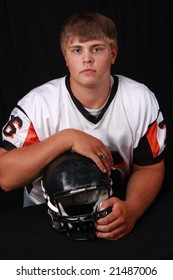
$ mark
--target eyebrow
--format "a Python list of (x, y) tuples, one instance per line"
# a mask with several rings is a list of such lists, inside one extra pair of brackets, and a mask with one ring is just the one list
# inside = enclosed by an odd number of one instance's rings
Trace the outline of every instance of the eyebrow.
[[(95, 44), (88, 46), (93, 48), (94, 47), (102, 46), (105, 46), (105, 44), (103, 43), (99, 43)], [(83, 46), (79, 44), (75, 45), (73, 45), (68, 48), (82, 48)]]

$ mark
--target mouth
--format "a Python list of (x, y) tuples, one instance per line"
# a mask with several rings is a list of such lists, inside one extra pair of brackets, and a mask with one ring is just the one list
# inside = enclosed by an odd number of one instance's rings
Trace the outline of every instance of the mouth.
[(95, 73), (96, 71), (92, 69), (85, 69), (80, 72), (87, 75), (89, 75)]

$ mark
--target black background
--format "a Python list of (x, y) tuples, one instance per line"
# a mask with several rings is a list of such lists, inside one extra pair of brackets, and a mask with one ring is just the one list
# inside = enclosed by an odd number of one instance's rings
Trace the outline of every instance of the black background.
[[(76, 12), (86, 10), (93, 10), (104, 14), (112, 18), (117, 25), (119, 45), (119, 51), (117, 60), (112, 69), (113, 73), (125, 75), (138, 81), (146, 84), (155, 94), (158, 100), (167, 123), (168, 131), (168, 147), (166, 155), (166, 181), (172, 182), (172, 167), (171, 167), (173, 152), (172, 146), (173, 136), (173, 121), (172, 66), (172, 41), (171, 39), (173, 31), (173, 1), (169, 0), (91, 0), (85, 1), (81, 0), (0, 0), (0, 120), (0, 127), (1, 129), (8, 119), (10, 113), (17, 101), (33, 88), (47, 81), (67, 74), (65, 63), (59, 48), (59, 33), (62, 24), (67, 17)], [(21, 197), (17, 190), (7, 194), (0, 190), (0, 209), (12, 208), (20, 205)]]

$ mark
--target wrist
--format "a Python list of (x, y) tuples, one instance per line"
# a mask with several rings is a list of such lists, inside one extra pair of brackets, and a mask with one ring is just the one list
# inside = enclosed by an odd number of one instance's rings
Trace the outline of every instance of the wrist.
[(128, 211), (133, 218), (135, 222), (141, 217), (145, 210), (144, 207), (143, 208), (140, 202), (138, 205), (138, 203), (127, 200), (126, 201), (125, 200)]
[(69, 151), (73, 149), (73, 145), (75, 136), (75, 131), (77, 130), (73, 129), (66, 129), (62, 130), (61, 132), (58, 132), (62, 134), (62, 141), (64, 149), (64, 153), (66, 151)]

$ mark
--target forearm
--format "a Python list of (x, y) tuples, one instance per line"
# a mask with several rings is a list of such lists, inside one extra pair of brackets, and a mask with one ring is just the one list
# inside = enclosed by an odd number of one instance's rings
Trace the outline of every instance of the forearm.
[(1, 151), (0, 162), (0, 185), (4, 190), (9, 191), (15, 188), (21, 187), (33, 181), (40, 175), (42, 171), (48, 163), (52, 161), (55, 157), (64, 152), (70, 148), (70, 139), (68, 131), (64, 130), (64, 131), (60, 132), (41, 142), (25, 147), (19, 148), (9, 151)]
[[(88, 134), (78, 130), (72, 129), (67, 129), (60, 132), (41, 142), (25, 147), (19, 148), (9, 151), (5, 151), (4, 149), (0, 149), (0, 185), (4, 190), (9, 191), (15, 188), (21, 187), (33, 181), (38, 177), (39, 177), (45, 167), (54, 159), (61, 154), (71, 149), (72, 150), (87, 157), (91, 159), (95, 162), (102, 172), (107, 172), (109, 175), (112, 162), (112, 157), (109, 149), (105, 146), (103, 142), (96, 138)], [(97, 156), (101, 153), (105, 155), (104, 161)]]
[(138, 166), (134, 167), (134, 170), (129, 180), (127, 187), (126, 198), (126, 202), (130, 210), (136, 219), (140, 218), (145, 211), (151, 204), (154, 200), (158, 194), (161, 188), (163, 182), (164, 176), (164, 161), (163, 161), (159, 163), (151, 166), (140, 167)]

